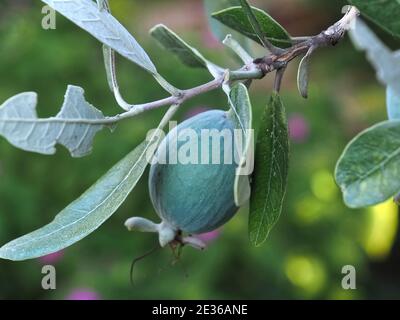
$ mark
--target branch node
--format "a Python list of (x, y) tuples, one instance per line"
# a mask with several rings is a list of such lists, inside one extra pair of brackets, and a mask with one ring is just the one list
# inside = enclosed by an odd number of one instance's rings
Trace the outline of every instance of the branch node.
[[(353, 26), (359, 14), (358, 9), (353, 6), (346, 7), (345, 15), (340, 20), (330, 27), (316, 36), (295, 38), (294, 45), (286, 49), (282, 49), (274, 47), (268, 55), (251, 61), (250, 57), (229, 35), (225, 41), (225, 44), (234, 48), (237, 53), (244, 61), (248, 61), (242, 68), (236, 71), (232, 71), (228, 69), (213, 80), (200, 86), (185, 90), (180, 90), (174, 87), (158, 74), (154, 75), (155, 77), (165, 89), (171, 93), (170, 97), (147, 103), (133, 106), (129, 105), (129, 107), (134, 107), (119, 116), (115, 120), (120, 120), (133, 117), (143, 112), (168, 105), (180, 104), (196, 96), (224, 86), (231, 81), (246, 81), (254, 79), (259, 79), (276, 70), (277, 74), (275, 85), (275, 90), (279, 91), (284, 71), (290, 62), (297, 57), (318, 48), (330, 45), (334, 46), (343, 38), (345, 33)], [(112, 122), (112, 118), (107, 121)]]

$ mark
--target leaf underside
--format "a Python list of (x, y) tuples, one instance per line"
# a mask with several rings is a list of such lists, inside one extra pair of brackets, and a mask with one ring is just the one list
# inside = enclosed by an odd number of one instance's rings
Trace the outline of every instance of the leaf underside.
[(361, 19), (358, 18), (354, 29), (350, 30), (350, 36), (355, 46), (360, 50), (366, 51), (368, 60), (375, 69), (376, 71), (378, 80), (387, 87), (386, 91), (387, 95), (387, 104), (388, 118), (391, 120), (400, 119), (400, 52), (398, 51), (394, 52), (381, 41), (378, 37)]
[(238, 144), (241, 148), (241, 153), (239, 165), (236, 172), (234, 187), (234, 192), (235, 204), (239, 207), (246, 203), (250, 196), (251, 191), (249, 181), (249, 176), (252, 170), (253, 152), (253, 146), (250, 144), (253, 142), (252, 127), (252, 108), (247, 88), (244, 84), (239, 83), (234, 86), (230, 92), (229, 97), (231, 108), (230, 117), (234, 120), (236, 130), (241, 130), (242, 134), (240, 143)]
[(377, 204), (383, 202), (393, 196), (400, 191), (400, 149), (400, 120), (392, 120), (377, 124), (361, 133), (351, 141), (344, 151), (336, 166), (335, 178), (343, 193), (345, 203), (350, 207), (355, 208), (365, 207)]
[(289, 152), (288, 131), (285, 110), (279, 95), (275, 92), (271, 97), (263, 116), (261, 126), (258, 135), (256, 149), (254, 170), (250, 203), (249, 230), (251, 243), (256, 246), (261, 245), (267, 238), (269, 233), (278, 220), (282, 210), (282, 206), (286, 191), (289, 164), (288, 162)]
[(109, 218), (120, 206), (129, 194), (144, 171), (147, 163), (142, 161), (137, 162), (147, 145), (143, 143), (122, 160), (107, 173), (94, 185), (89, 189), (79, 198), (58, 214), (54, 220), (49, 224), (40, 229), (28, 234), (9, 243), (0, 248), (0, 258), (12, 260), (23, 260), (30, 259), (46, 255), (60, 250), (71, 245), (85, 237), (95, 230)]
[(64, 103), (61, 110), (56, 117), (44, 119), (39, 119), (36, 114), (37, 94), (32, 92), (21, 93), (7, 100), (0, 108), (0, 135), (4, 137), (14, 146), (24, 150), (44, 154), (54, 154), (56, 151), (55, 144), (60, 144), (66, 147), (70, 152), (73, 157), (81, 157), (91, 153), (93, 140), (96, 133), (104, 128), (104, 124), (97, 124), (106, 119), (100, 111), (85, 101), (83, 88), (73, 86), (68, 86), (65, 97)]
[(93, 0), (42, 0), (42, 1), (86, 31), (105, 45), (109, 47), (136, 64), (153, 74), (157, 74), (156, 68), (144, 50), (130, 33), (106, 10), (102, 10)]
[[(254, 30), (245, 12), (242, 7), (236, 6), (212, 14), (212, 17), (227, 26), (262, 45), (263, 44), (258, 35)], [(284, 28), (264, 11), (254, 7), (252, 7), (253, 12), (259, 24), (261, 31), (270, 42), (274, 45), (283, 48), (290, 47), (292, 44), (290, 36)]]
[[(42, 228), (8, 243), (0, 248), (0, 258), (18, 261), (36, 258), (42, 256), (59, 251), (75, 243), (90, 234), (103, 224), (121, 205), (136, 185), (147, 167), (149, 159), (154, 153), (161, 140), (162, 136), (156, 131), (110, 170), (80, 197), (59, 213), (52, 222)], [(164, 117), (160, 124), (159, 129), (163, 128), (176, 111), (178, 106), (171, 106)]]

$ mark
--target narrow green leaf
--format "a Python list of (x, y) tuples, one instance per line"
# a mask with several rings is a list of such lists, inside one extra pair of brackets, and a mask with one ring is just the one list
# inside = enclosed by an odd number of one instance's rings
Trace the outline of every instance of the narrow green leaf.
[(265, 38), (266, 36), (263, 32), (259, 23), (252, 9), (247, 1), (248, 0), (240, 0), (241, 6), (246, 15), (253, 30), (257, 36), (262, 45), (267, 48), (269, 46)]
[(144, 50), (130, 33), (106, 10), (104, 10), (104, 2), (96, 3), (91, 0), (42, 0), (42, 1), (86, 31), (105, 45), (109, 47), (136, 64), (153, 74), (157, 74), (156, 68)]
[[(260, 39), (258, 34), (254, 30), (243, 8), (239, 6), (236, 6), (214, 13), (212, 17), (229, 27), (237, 31), (262, 45), (264, 44)], [(258, 22), (261, 31), (264, 36), (268, 40), (274, 45), (282, 48), (286, 48), (292, 46), (291, 38), (287, 31), (269, 15), (264, 11), (258, 8), (252, 7), (252, 11)]]
[(150, 32), (153, 37), (158, 40), (163, 47), (167, 50), (171, 52), (179, 58), (181, 62), (190, 67), (197, 68), (204, 68), (209, 70), (215, 76), (220, 75), (223, 71), (223, 70), (207, 60), (198, 50), (194, 48), (189, 45), (174, 32), (164, 25), (160, 24), (152, 28)]
[(383, 202), (398, 193), (400, 189), (400, 120), (393, 120), (380, 123), (362, 132), (351, 141), (344, 151), (337, 164), (335, 174), (336, 180), (342, 191), (346, 205), (352, 208), (359, 208), (374, 205)]
[(199, 68), (206, 68), (207, 64), (206, 60), (197, 50), (190, 46), (183, 40), (174, 32), (163, 24), (159, 24), (154, 27), (150, 30), (150, 34), (167, 50), (171, 52), (175, 55), (186, 65), (190, 67)]
[(74, 86), (68, 86), (61, 111), (55, 117), (43, 119), (37, 117), (36, 109), (37, 101), (37, 94), (33, 92), (28, 92), (19, 94), (7, 100), (4, 104), (0, 106), (0, 135), (4, 137), (13, 145), (23, 150), (45, 154), (54, 154), (56, 144), (60, 144), (66, 147), (70, 152), (73, 157), (83, 157), (91, 152), (93, 140), (98, 131), (102, 130), (107, 123), (107, 119), (103, 116), (102, 112), (87, 102), (84, 97), (84, 89)]
[(249, 180), (249, 176), (253, 170), (254, 145), (251, 144), (254, 142), (254, 136), (252, 126), (252, 108), (248, 91), (245, 85), (241, 83), (237, 83), (232, 89), (229, 94), (231, 107), (230, 116), (236, 124), (235, 126), (237, 130), (241, 130), (242, 134), (239, 138), (239, 136), (235, 137), (240, 139), (237, 145), (241, 147), (241, 151), (239, 165), (237, 169), (234, 187), (234, 192), (235, 202), (238, 207), (242, 206), (250, 197), (251, 190)]
[[(58, 214), (52, 222), (40, 229), (12, 241), (0, 248), (0, 258), (18, 261), (35, 258), (56, 252), (73, 244), (90, 234), (103, 224), (121, 205), (136, 185), (138, 181), (143, 174), (150, 158), (154, 153), (162, 137), (157, 131), (123, 159), (108, 172), (79, 198)], [(172, 106), (167, 113), (160, 125), (160, 129), (165, 125), (176, 111), (177, 106)]]
[(289, 148), (287, 123), (284, 107), (278, 93), (273, 93), (268, 104), (263, 116), (257, 141), (255, 159), (255, 165), (253, 177), (250, 204), (249, 229), (251, 243), (256, 246), (261, 245), (267, 238), (269, 233), (278, 220), (281, 213), (287, 185)]
[(398, 0), (349, 0), (349, 4), (350, 3), (358, 8), (365, 17), (366, 17), (394, 36), (400, 37), (400, 25), (399, 21), (400, 13), (400, 1)]

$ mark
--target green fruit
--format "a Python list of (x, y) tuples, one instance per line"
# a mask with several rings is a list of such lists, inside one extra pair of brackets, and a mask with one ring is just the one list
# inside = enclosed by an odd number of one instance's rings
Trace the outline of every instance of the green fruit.
[(150, 171), (149, 182), (150, 197), (157, 213), (168, 226), (174, 230), (194, 234), (202, 233), (214, 230), (230, 220), (238, 209), (235, 205), (234, 198), (234, 183), (238, 157), (234, 142), (234, 124), (225, 111), (213, 110), (198, 115), (185, 121), (171, 131), (161, 143), (156, 153), (155, 159), (157, 163), (152, 164)]

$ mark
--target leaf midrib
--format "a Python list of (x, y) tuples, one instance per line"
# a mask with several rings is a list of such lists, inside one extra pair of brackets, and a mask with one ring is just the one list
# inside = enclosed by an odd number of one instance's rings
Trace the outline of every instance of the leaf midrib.
[(144, 155), (147, 150), (149, 145), (147, 145), (145, 149), (143, 151), (139, 158), (132, 167), (124, 178), (103, 201), (99, 204), (93, 209), (89, 211), (89, 212), (77, 220), (49, 233), (31, 240), (28, 240), (22, 243), (14, 245), (12, 248), (14, 252), (16, 247), (17, 248), (27, 244), (28, 243), (39, 240), (49, 237), (54, 234), (72, 226), (77, 223), (85, 219), (91, 214), (95, 211), (107, 201), (120, 187), (128, 178), (132, 173), (135, 168)]
[(268, 186), (268, 190), (267, 194), (265, 198), (264, 205), (262, 213), (261, 220), (257, 229), (257, 232), (255, 242), (257, 244), (259, 243), (259, 239), (262, 227), (264, 225), (265, 215), (266, 210), (268, 203), (271, 187), (271, 179), (273, 168), (272, 170), (275, 156), (275, 144), (274, 142), (276, 125), (275, 120), (275, 114), (276, 110), (274, 104), (274, 100), (272, 106), (273, 111), (271, 116), (273, 120), (272, 123), (272, 133), (273, 135), (272, 140), (273, 142), (271, 146), (272, 148), (271, 166), (270, 167), (267, 186)]
[(349, 184), (349, 187), (345, 188), (347, 189), (351, 187), (355, 184), (360, 182), (360, 181), (364, 180), (372, 175), (377, 171), (383, 166), (383, 167), (394, 158), (398, 155), (400, 154), (400, 147), (399, 147), (388, 156), (387, 157), (381, 164), (377, 165), (372, 168), (366, 173)]

